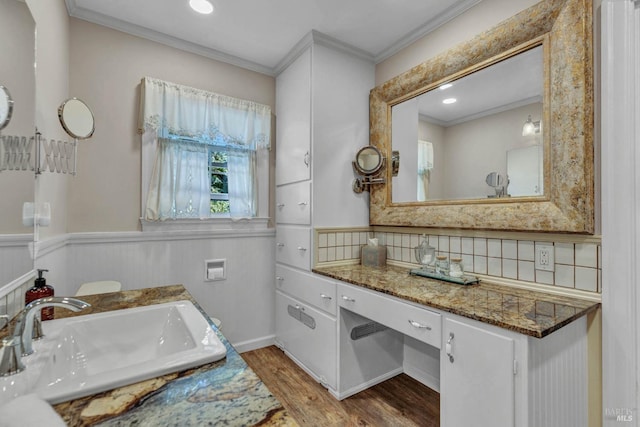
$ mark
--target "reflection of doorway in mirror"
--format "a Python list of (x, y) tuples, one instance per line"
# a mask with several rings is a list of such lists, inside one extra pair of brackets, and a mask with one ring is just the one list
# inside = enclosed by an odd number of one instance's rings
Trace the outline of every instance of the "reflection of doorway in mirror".
[(430, 142), (422, 140), (418, 140), (417, 159), (417, 201), (426, 201), (429, 197), (429, 190), (431, 170), (434, 168), (434, 155), (433, 144)]
[(512, 149), (507, 151), (507, 165), (508, 185), (507, 190), (509, 195), (513, 197), (522, 196), (536, 196), (544, 194), (543, 181), (543, 154), (541, 145), (530, 146)]

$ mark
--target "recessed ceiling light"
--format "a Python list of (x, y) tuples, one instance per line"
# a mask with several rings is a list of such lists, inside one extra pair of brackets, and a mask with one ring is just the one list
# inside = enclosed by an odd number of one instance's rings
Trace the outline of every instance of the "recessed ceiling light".
[(439, 87), (440, 90), (444, 90), (449, 88), (453, 86), (451, 83), (447, 83), (445, 84), (444, 84), (440, 86)]
[(458, 101), (457, 100), (456, 98), (448, 98), (441, 101), (445, 104), (452, 104)]
[(192, 9), (197, 12), (203, 14), (209, 14), (213, 12), (214, 8), (212, 4), (207, 0), (189, 0), (189, 4)]

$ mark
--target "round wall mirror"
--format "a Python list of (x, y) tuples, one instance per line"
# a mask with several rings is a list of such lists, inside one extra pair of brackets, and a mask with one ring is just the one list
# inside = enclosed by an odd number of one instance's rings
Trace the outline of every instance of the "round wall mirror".
[(94, 117), (89, 107), (82, 101), (76, 98), (72, 98), (63, 102), (58, 109), (58, 114), (61, 124), (65, 131), (72, 137), (76, 139), (85, 139), (89, 138), (93, 135), (95, 128), (94, 121)]
[(354, 164), (355, 167), (358, 172), (363, 175), (372, 175), (378, 172), (382, 167), (384, 163), (384, 159), (380, 151), (375, 147), (371, 146), (367, 146), (362, 148), (357, 152)]
[(13, 101), (9, 92), (7, 88), (1, 85), (0, 86), (0, 130), (6, 127), (10, 122), (13, 110)]
[(496, 172), (492, 172), (487, 175), (486, 179), (486, 183), (490, 186), (495, 188), (498, 187), (502, 187), (504, 184), (504, 176)]

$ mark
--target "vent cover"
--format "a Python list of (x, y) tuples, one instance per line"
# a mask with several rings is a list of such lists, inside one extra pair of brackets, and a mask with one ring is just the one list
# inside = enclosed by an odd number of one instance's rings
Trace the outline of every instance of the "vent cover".
[(374, 334), (388, 329), (388, 327), (373, 321), (359, 326), (354, 327), (351, 331), (350, 335), (352, 340), (357, 340)]

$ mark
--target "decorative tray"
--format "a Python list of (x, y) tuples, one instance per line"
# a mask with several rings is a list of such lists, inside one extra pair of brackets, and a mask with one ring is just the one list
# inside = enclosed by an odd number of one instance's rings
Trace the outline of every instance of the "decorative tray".
[(446, 275), (443, 275), (432, 270), (418, 268), (416, 269), (410, 269), (410, 275), (415, 275), (435, 279), (441, 280), (458, 284), (465, 285), (469, 285), (479, 283), (479, 279), (474, 276), (464, 275), (461, 277), (454, 277)]

